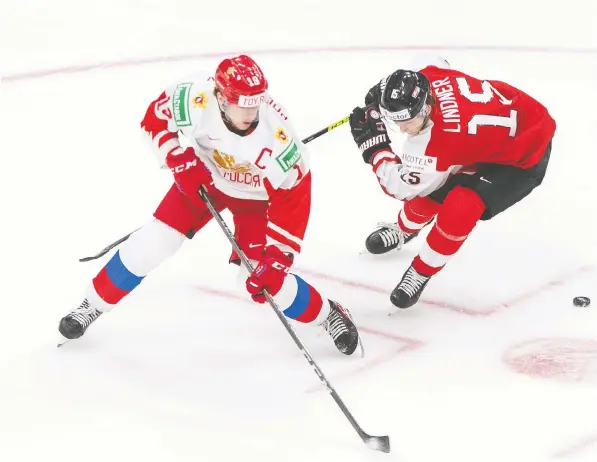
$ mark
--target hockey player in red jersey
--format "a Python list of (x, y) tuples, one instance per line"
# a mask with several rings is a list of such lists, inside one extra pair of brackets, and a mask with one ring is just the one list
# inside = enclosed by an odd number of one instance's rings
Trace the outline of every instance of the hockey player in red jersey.
[[(371, 253), (379, 254), (400, 248), (435, 218), (434, 223), (420, 251), (391, 294), (391, 303), (400, 308), (409, 308), (417, 302), (431, 277), (441, 270), (463, 244), (479, 220), (489, 220), (520, 201), (542, 182), (548, 165), (556, 124), (544, 106), (524, 92), (504, 82), (492, 80), (482, 80), (450, 68), (446, 61), (438, 57), (429, 64), (396, 71), (371, 88), (365, 99), (366, 106), (355, 108), (350, 117), (351, 132), (365, 162), (371, 165), (382, 189), (388, 195), (404, 202), (396, 223), (384, 223), (366, 239), (366, 247)], [(387, 127), (407, 135), (402, 151), (394, 153), (386, 131)]]
[[(193, 75), (172, 85), (150, 104), (141, 123), (141, 128), (152, 144), (160, 165), (173, 173), (174, 183), (154, 212), (154, 219), (133, 234), (110, 259), (88, 286), (83, 304), (60, 320), (59, 330), (66, 339), (81, 337), (91, 323), (114, 306), (142, 282), (145, 276), (176, 252), (186, 239), (190, 239), (210, 221), (212, 216), (197, 192), (203, 184), (218, 211), (228, 209), (233, 215), (236, 239), (248, 258), (255, 262), (255, 269), (246, 279), (245, 288), (255, 302), (265, 303), (264, 290), (273, 295), (286, 316), (299, 322), (323, 325), (340, 352), (351, 355), (359, 343), (358, 332), (348, 313), (337, 303), (322, 296), (315, 288), (291, 271), (295, 255), (300, 252), (310, 213), (311, 177), (307, 150), (297, 135), (284, 109), (269, 96), (267, 79), (255, 61), (245, 54), (221, 61), (214, 73)], [(238, 256), (233, 252), (230, 262), (240, 264)], [(190, 146), (184, 148), (181, 141)]]

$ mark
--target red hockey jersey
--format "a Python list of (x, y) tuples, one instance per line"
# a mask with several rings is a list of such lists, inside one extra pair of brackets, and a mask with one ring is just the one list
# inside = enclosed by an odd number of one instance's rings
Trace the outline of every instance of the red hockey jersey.
[(417, 135), (408, 137), (399, 156), (401, 164), (386, 151), (375, 154), (372, 163), (381, 185), (387, 193), (399, 199), (409, 199), (416, 196), (425, 196), (443, 185), (451, 174), (473, 168), (476, 164), (493, 163), (528, 168), (537, 163), (555, 132), (556, 124), (544, 106), (526, 93), (504, 82), (478, 79), (456, 70), (428, 65), (420, 70), (429, 80), (435, 100), (428, 125)]

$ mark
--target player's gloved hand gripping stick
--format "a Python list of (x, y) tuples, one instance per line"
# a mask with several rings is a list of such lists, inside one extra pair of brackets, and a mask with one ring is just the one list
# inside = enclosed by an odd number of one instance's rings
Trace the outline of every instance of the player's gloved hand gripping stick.
[[(277, 304), (273, 297), (269, 294), (267, 290), (263, 290), (262, 294), (274, 311), (301, 352), (312, 367), (320, 380), (326, 388), (347, 419), (366, 445), (372, 449), (388, 453), (390, 452), (390, 443), (389, 436), (372, 436), (368, 434), (361, 428), (348, 409), (340, 397), (295, 332), (293, 328)], [(223, 218), (213, 205), (203, 185), (199, 191), (199, 195), (206, 204), (212, 215), (226, 236), (228, 240), (240, 258), (242, 263), (250, 274), (254, 269), (252, 264), (238, 244)]]

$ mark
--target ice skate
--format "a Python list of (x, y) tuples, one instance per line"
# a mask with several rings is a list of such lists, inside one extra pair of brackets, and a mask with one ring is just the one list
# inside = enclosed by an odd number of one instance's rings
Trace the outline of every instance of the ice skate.
[(346, 355), (352, 355), (359, 345), (361, 349), (361, 355), (364, 356), (364, 349), (362, 345), (358, 331), (349, 312), (338, 303), (330, 300), (330, 312), (327, 319), (321, 324), (331, 337), (339, 351)]
[(412, 265), (411, 265), (403, 276), (401, 281), (391, 293), (390, 299), (393, 304), (399, 308), (404, 309), (413, 306), (419, 299), (431, 276), (422, 275), (415, 270)]
[(67, 341), (81, 337), (87, 329), (102, 313), (102, 312), (90, 306), (89, 301), (85, 299), (80, 306), (62, 318), (59, 324), (59, 332)]
[(379, 228), (370, 234), (366, 239), (365, 244), (368, 251), (373, 254), (383, 254), (395, 249), (400, 250), (404, 244), (408, 243), (418, 235), (420, 231), (412, 233), (406, 233), (400, 229), (396, 223), (390, 223), (380, 222), (378, 224)]

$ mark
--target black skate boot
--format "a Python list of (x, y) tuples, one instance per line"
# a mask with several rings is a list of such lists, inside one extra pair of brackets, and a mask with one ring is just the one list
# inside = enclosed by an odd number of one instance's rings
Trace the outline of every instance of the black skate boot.
[(418, 273), (411, 265), (403, 276), (401, 281), (392, 292), (390, 298), (391, 302), (397, 307), (402, 309), (411, 307), (418, 301), (424, 289), (431, 277)]
[(89, 302), (86, 298), (79, 307), (61, 319), (59, 326), (59, 331), (61, 335), (70, 340), (79, 338), (83, 335), (91, 323), (95, 321), (102, 313), (102, 312), (90, 306)]
[(356, 349), (360, 344), (360, 340), (358, 331), (348, 311), (339, 304), (330, 300), (330, 312), (327, 318), (322, 324), (324, 328), (332, 338), (336, 346), (340, 352), (346, 355), (352, 355)]
[(404, 244), (408, 243), (418, 235), (420, 231), (412, 233), (406, 233), (400, 229), (396, 223), (382, 223), (378, 223), (379, 228), (367, 237), (365, 244), (368, 251), (373, 254), (383, 254), (395, 249), (400, 250)]

